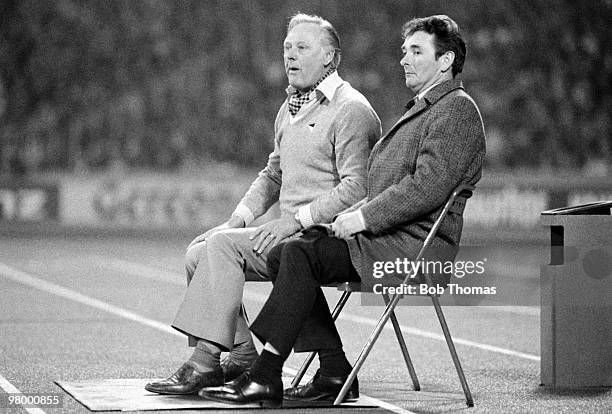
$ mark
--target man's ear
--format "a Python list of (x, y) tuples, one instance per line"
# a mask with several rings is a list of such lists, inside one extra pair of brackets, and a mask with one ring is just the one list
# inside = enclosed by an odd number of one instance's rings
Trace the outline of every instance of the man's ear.
[(324, 55), (324, 66), (329, 66), (329, 65), (332, 61), (334, 57), (335, 51), (333, 48), (329, 47), (330, 48), (325, 48)]
[(455, 59), (455, 55), (453, 51), (446, 51), (440, 58), (441, 64), (441, 70), (442, 72), (446, 72), (451, 68), (453, 63)]

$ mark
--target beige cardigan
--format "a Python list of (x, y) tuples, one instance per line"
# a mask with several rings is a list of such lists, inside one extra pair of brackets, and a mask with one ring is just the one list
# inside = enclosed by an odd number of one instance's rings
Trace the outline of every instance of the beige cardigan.
[(289, 114), (287, 101), (280, 107), (275, 124), (274, 151), (270, 154), (268, 162), (241, 201), (237, 209), (250, 212), (254, 219), (264, 214), (276, 201), (280, 202), (281, 216), (293, 216), (300, 209), (306, 209), (313, 223), (301, 223), (305, 225), (330, 222), (335, 215), (365, 197), (365, 178), (367, 161), (371, 148), (381, 135), (380, 120), (365, 97), (334, 73), (325, 79), (316, 90), (318, 101), (301, 108), (294, 119)]

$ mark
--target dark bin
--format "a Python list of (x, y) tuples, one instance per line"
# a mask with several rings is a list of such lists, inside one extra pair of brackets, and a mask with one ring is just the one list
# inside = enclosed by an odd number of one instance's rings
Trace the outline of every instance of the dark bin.
[(559, 388), (600, 387), (612, 386), (612, 217), (611, 213), (612, 201), (607, 201), (541, 212), (541, 225), (550, 226), (551, 264), (541, 266), (541, 385)]

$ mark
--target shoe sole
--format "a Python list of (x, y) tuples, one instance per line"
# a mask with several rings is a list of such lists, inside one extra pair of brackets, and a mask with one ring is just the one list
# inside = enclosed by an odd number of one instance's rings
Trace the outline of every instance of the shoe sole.
[(237, 405), (259, 404), (263, 408), (280, 408), (282, 405), (282, 401), (270, 400), (263, 400), (244, 402), (238, 402), (229, 400), (225, 400), (217, 398), (213, 396), (206, 396), (198, 395), (202, 398), (211, 401), (218, 402), (226, 404)]
[(200, 391), (199, 390), (191, 392), (173, 392), (165, 391), (150, 389), (145, 387), (145, 390), (154, 393), (162, 395), (196, 395)]
[[(293, 401), (315, 402), (318, 401), (325, 401), (334, 402), (338, 394), (323, 394), (314, 397), (306, 398), (295, 397), (283, 395), (284, 400)], [(349, 390), (345, 396), (342, 402), (353, 402), (359, 399), (359, 393)]]
[(151, 388), (147, 386), (144, 387), (146, 391), (162, 395), (197, 395), (199, 391), (203, 388), (210, 387), (220, 386), (224, 385), (221, 382), (220, 384), (210, 385), (206, 385), (194, 391), (188, 392), (178, 392), (164, 391)]

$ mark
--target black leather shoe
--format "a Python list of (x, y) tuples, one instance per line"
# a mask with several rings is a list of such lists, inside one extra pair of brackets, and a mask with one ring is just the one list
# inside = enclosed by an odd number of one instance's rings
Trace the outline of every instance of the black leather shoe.
[[(348, 376), (338, 377), (328, 377), (321, 375), (318, 369), (313, 378), (306, 385), (284, 389), (284, 399), (295, 401), (334, 401), (341, 389)], [(358, 379), (355, 378), (342, 402), (358, 400), (359, 396), (359, 390)]]
[(220, 364), (223, 371), (224, 377), (224, 382), (227, 383), (234, 380), (244, 373), (248, 371), (251, 367), (256, 358), (255, 358), (249, 363), (243, 364), (238, 364), (233, 361), (228, 357), (225, 357)]
[(256, 403), (265, 408), (277, 408), (281, 406), (283, 397), (282, 381), (279, 379), (277, 383), (271, 385), (258, 383), (253, 381), (249, 372), (245, 372), (235, 380), (220, 387), (205, 387), (197, 394), (201, 397), (208, 400), (236, 405)]
[(212, 371), (202, 373), (198, 371), (190, 364), (183, 364), (176, 373), (164, 380), (146, 384), (145, 389), (148, 391), (160, 394), (167, 394), (180, 395), (195, 394), (204, 387), (211, 386), (218, 386), (223, 384), (223, 372), (220, 367)]

